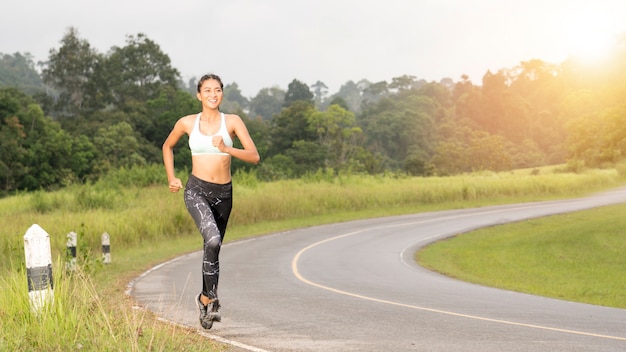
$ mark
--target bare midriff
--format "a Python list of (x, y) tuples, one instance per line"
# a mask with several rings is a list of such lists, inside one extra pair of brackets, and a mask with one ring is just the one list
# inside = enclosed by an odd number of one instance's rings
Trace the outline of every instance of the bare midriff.
[(231, 157), (230, 155), (215, 155), (207, 154), (205, 155), (198, 155), (192, 156), (192, 174), (199, 179), (216, 184), (225, 184), (231, 181), (231, 175), (230, 171)]

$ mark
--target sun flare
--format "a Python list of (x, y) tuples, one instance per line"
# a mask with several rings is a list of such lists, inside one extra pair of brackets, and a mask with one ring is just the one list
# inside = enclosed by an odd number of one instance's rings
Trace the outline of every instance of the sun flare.
[(566, 19), (562, 24), (562, 39), (568, 51), (569, 55), (581, 61), (591, 63), (596, 63), (607, 59), (615, 45), (618, 32), (618, 26), (615, 22), (610, 13), (605, 12), (601, 12), (593, 8), (579, 8)]

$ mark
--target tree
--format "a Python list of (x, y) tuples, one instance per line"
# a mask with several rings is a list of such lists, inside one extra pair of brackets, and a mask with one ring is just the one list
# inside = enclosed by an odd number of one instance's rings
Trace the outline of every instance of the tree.
[[(36, 151), (41, 150), (45, 153), (54, 153), (58, 149), (50, 140), (49, 126), (51, 122), (43, 117), (42, 111), (32, 98), (14, 88), (0, 89), (0, 152), (0, 177), (4, 192), (19, 189), (34, 189), (46, 186), (58, 180), (54, 174), (57, 170), (50, 170), (49, 161), (44, 159), (47, 154), (39, 156)], [(39, 147), (46, 144), (47, 148)], [(66, 155), (65, 159), (60, 162), (67, 160)]]
[(386, 96), (389, 91), (389, 87), (387, 81), (381, 81), (370, 85), (363, 89), (363, 100), (368, 104), (373, 104), (377, 102), (382, 98)]
[(46, 67), (42, 70), (43, 81), (57, 90), (59, 95), (55, 109), (57, 113), (75, 116), (81, 113), (85, 107), (94, 109), (102, 106), (97, 103), (97, 93), (94, 83), (94, 73), (102, 58), (90, 45), (86, 40), (80, 38), (77, 30), (71, 26), (61, 41), (62, 46), (58, 49), (51, 49)]
[(44, 117), (43, 112), (38, 105), (33, 104), (28, 107), (25, 117), (30, 118), (37, 121), (37, 128), (29, 132), (26, 141), (28, 148), (28, 153), (25, 163), (28, 168), (28, 175), (19, 181), (19, 189), (34, 190), (40, 188), (50, 189), (69, 184), (79, 180), (71, 166), (77, 166), (73, 161), (72, 149), (74, 142), (73, 138), (64, 131), (57, 122)]
[(19, 181), (26, 175), (28, 171), (25, 159), (28, 153), (26, 141), (27, 131), (32, 125), (28, 126), (24, 126), (24, 122), (20, 118), (23, 114), (26, 107), (31, 104), (32, 100), (16, 88), (0, 88), (0, 173), (1, 189), (6, 192), (16, 189)]
[(425, 96), (429, 97), (433, 99), (442, 107), (447, 109), (453, 106), (452, 97), (452, 93), (450, 89), (440, 83), (431, 82), (429, 83), (425, 83), (414, 89), (416, 90), (416, 94)]
[(313, 88), (314, 99), (315, 105), (319, 107), (322, 103), (328, 91), (328, 87), (322, 82), (318, 80), (317, 82), (310, 87)]
[(139, 154), (140, 145), (135, 135), (131, 125), (125, 122), (100, 129), (97, 135), (93, 138), (93, 142), (99, 153), (99, 158), (100, 162), (97, 169), (99, 173), (105, 173), (111, 169), (123, 167), (129, 168), (136, 165), (145, 165), (147, 161)]
[(413, 88), (416, 82), (416, 77), (411, 75), (402, 75), (404, 76), (396, 77), (392, 78), (392, 83), (387, 87), (390, 89), (398, 91), (405, 90), (407, 90)]
[(325, 167), (326, 156), (328, 149), (324, 146), (320, 146), (317, 142), (302, 140), (298, 140), (293, 142), (292, 146), (284, 153), (285, 155), (294, 161), (293, 175), (296, 177), (300, 177), (308, 173), (313, 173)]
[(471, 162), (467, 155), (467, 146), (463, 142), (455, 140), (443, 140), (438, 143), (435, 149), (435, 153), (430, 161), (430, 163), (435, 167), (435, 174), (442, 176), (457, 174), (471, 170), (470, 162)]
[(611, 165), (626, 158), (626, 105), (621, 105), (613, 108), (609, 108), (602, 112), (581, 117), (571, 122), (569, 126), (570, 134), (568, 141), (568, 148), (574, 161), (580, 161), (589, 167), (602, 167), (607, 165)]
[[(248, 118), (244, 113), (241, 117), (247, 127), (248, 130), (251, 137), (255, 142), (256, 147), (262, 160), (264, 160), (269, 154), (269, 150), (271, 146), (271, 140), (267, 137), (271, 135), (270, 130), (270, 123), (259, 118), (253, 119)], [(232, 166), (233, 172), (237, 172), (239, 170), (246, 170), (257, 169), (258, 166), (247, 163), (233, 157), (232, 162)], [(237, 138), (234, 142), (236, 146), (241, 147), (240, 141)]]
[(315, 112), (315, 110), (310, 102), (302, 101), (297, 101), (283, 110), (271, 120), (271, 143), (270, 156), (278, 154), (283, 154), (287, 149), (291, 148), (294, 142), (299, 141), (315, 141), (317, 136), (308, 127), (309, 116)]
[(510, 86), (526, 96), (529, 96), (535, 93), (535, 89), (554, 79), (558, 74), (558, 70), (557, 65), (549, 64), (541, 60), (535, 59), (528, 61), (523, 61), (517, 66), (508, 72), (508, 75), (511, 82)]
[(73, 141), (70, 152), (71, 157), (68, 160), (68, 165), (71, 170), (73, 170), (75, 176), (78, 181), (84, 181), (88, 179), (96, 179), (98, 175), (93, 174), (94, 167), (97, 162), (96, 158), (97, 152), (96, 148), (87, 136), (82, 135), (75, 137), (71, 137)]
[(467, 75), (462, 75), (461, 77), (461, 81), (458, 82), (454, 85), (453, 90), (453, 95), (452, 97), (454, 101), (456, 101), (463, 96), (463, 95), (468, 94), (476, 90), (478, 88), (473, 85), (471, 81)]
[(455, 84), (452, 94), (452, 100), (455, 105), (455, 116), (457, 121), (476, 121), (478, 116), (481, 114), (483, 95), (480, 87), (474, 86), (467, 75), (463, 75), (461, 81)]
[(294, 160), (290, 157), (283, 154), (277, 154), (266, 159), (260, 165), (258, 169), (258, 177), (262, 180), (270, 181), (274, 181), (282, 179), (288, 179), (294, 177), (294, 173), (296, 168), (296, 164)]
[(340, 87), (339, 91), (335, 94), (330, 97), (330, 104), (336, 103), (336, 99), (339, 98), (346, 102), (346, 109), (356, 113), (360, 111), (362, 101), (361, 90), (357, 84), (352, 81), (348, 81)]
[(235, 113), (248, 109), (250, 103), (248, 99), (242, 95), (242, 94), (236, 82), (231, 84), (227, 84), (224, 88), (224, 99), (219, 109), (226, 112)]
[(414, 164), (417, 155), (425, 163), (432, 155), (435, 142), (435, 123), (441, 107), (436, 100), (420, 94), (418, 90), (410, 90), (400, 94), (381, 98), (377, 103), (368, 105), (357, 120), (360, 126), (365, 133), (367, 150), (375, 155), (379, 155), (384, 161), (383, 167), (393, 169), (401, 169), (405, 164), (405, 160), (410, 154)]
[(503, 71), (494, 74), (488, 71), (483, 77), (482, 96), (479, 101), (481, 105), (477, 115), (470, 116), (473, 120), (477, 122), (481, 128), (490, 133), (497, 133), (505, 127), (504, 117), (506, 108), (505, 103), (506, 95), (509, 94), (508, 90), (507, 79)]
[(190, 94), (185, 91), (169, 87), (165, 87), (160, 92), (159, 96), (146, 102), (146, 106), (147, 116), (151, 116), (150, 125), (139, 129), (147, 140), (159, 148), (159, 150), (171, 130), (178, 119), (201, 109), (201, 105), (195, 95)]
[(305, 84), (295, 79), (289, 84), (286, 95), (284, 100), (283, 107), (288, 107), (297, 101), (303, 101), (308, 103), (313, 104), (313, 93), (310, 92), (309, 87)]
[(356, 124), (355, 118), (353, 113), (337, 105), (331, 105), (327, 111), (321, 112), (318, 111), (308, 116), (308, 121), (309, 129), (315, 133), (318, 137), (318, 145), (323, 147), (327, 152), (325, 155), (325, 166), (338, 169), (343, 165), (354, 155), (363, 134), (362, 130)]
[(511, 168), (511, 158), (506, 149), (506, 141), (502, 136), (492, 135), (484, 131), (472, 131), (468, 142), (453, 140), (442, 141), (437, 145), (435, 154), (430, 161), (434, 166), (437, 174), (442, 175), (447, 175), (465, 172), (480, 171), (488, 170), (495, 171), (501, 171)]
[(473, 136), (468, 147), (466, 156), (468, 160), (471, 160), (471, 170), (467, 171), (482, 171), (484, 170), (499, 171), (510, 169), (511, 165), (510, 156), (506, 150), (505, 145), (506, 144), (505, 140), (502, 136), (489, 134), (483, 131), (476, 131)]
[(169, 87), (177, 90), (180, 77), (179, 71), (171, 66), (171, 61), (168, 55), (162, 52), (158, 44), (140, 32), (137, 36), (129, 35), (126, 40), (126, 47), (113, 47), (110, 54), (105, 60), (100, 73), (100, 83), (106, 87), (107, 102), (123, 110), (132, 110), (151, 99), (156, 99), (160, 94), (162, 87)]
[(24, 92), (30, 95), (45, 91), (42, 79), (36, 70), (33, 62), (32, 55), (28, 53), (22, 54), (18, 52), (12, 55), (4, 54), (0, 54), (0, 87), (15, 87)]
[(24, 163), (24, 158), (27, 153), (24, 143), (26, 135), (24, 131), (24, 127), (16, 116), (4, 116), (0, 125), (0, 149), (3, 153), (0, 153), (0, 175), (1, 189), (5, 192), (15, 189), (17, 181), (24, 176), (28, 172)]
[[(150, 110), (159, 104), (152, 102), (161, 100), (178, 107), (180, 100), (186, 109), (185, 115), (197, 109), (198, 104), (194, 97), (195, 104), (188, 104), (191, 97), (188, 93), (179, 94), (180, 73), (171, 64), (170, 57), (161, 51), (160, 46), (143, 34), (126, 36), (126, 45), (122, 47), (113, 47), (96, 72), (95, 79), (108, 106), (107, 110), (101, 110), (87, 117), (90, 122), (96, 119), (105, 122), (99, 127), (107, 131), (115, 124), (128, 123), (133, 131), (137, 146), (133, 154), (121, 159), (114, 157), (108, 160), (110, 167), (117, 167), (159, 161), (163, 131), (170, 130), (172, 125), (165, 127), (159, 119), (160, 115)], [(171, 109), (178, 114), (177, 118), (182, 116), (182, 109)], [(98, 145), (97, 134), (94, 138), (94, 143)], [(112, 118), (103, 119), (107, 115)]]
[(95, 151), (86, 137), (74, 137), (65, 132), (58, 123), (45, 116), (41, 108), (32, 98), (14, 88), (9, 89), (0, 89), (0, 149), (0, 175), (5, 191), (20, 189), (32, 190), (42, 188), (52, 188), (82, 180), (90, 173)]
[(350, 107), (349, 107), (347, 102), (342, 98), (338, 96), (334, 96), (331, 101), (330, 99), (329, 105), (338, 105), (342, 108), (346, 110), (350, 110)]
[(249, 114), (252, 119), (259, 117), (263, 120), (271, 120), (273, 116), (280, 113), (285, 99), (285, 91), (277, 87), (270, 88), (262, 88), (250, 102), (250, 112)]
[(530, 139), (526, 139), (521, 144), (517, 145), (510, 143), (508, 153), (510, 156), (513, 168), (527, 168), (540, 166), (549, 164), (549, 160), (547, 159), (546, 154), (541, 150), (536, 142)]

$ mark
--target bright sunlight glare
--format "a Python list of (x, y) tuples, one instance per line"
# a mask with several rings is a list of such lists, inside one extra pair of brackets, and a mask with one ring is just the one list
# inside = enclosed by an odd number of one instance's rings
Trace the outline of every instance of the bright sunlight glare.
[(620, 24), (613, 18), (610, 12), (591, 7), (579, 7), (572, 10), (569, 16), (564, 17), (562, 22), (560, 23), (562, 31), (562, 40), (570, 55), (580, 61), (590, 64), (596, 64), (608, 59), (617, 39), (618, 34), (625, 28), (619, 28)]

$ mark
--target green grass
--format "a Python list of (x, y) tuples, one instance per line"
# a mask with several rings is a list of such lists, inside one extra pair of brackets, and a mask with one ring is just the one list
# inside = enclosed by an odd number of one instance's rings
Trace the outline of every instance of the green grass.
[[(171, 351), (175, 350), (198, 351), (217, 351), (221, 349), (215, 342), (202, 338), (191, 329), (162, 324), (146, 311), (133, 308), (126, 299), (120, 299), (124, 293), (102, 289), (102, 285), (96, 284), (93, 277), (80, 269), (73, 272), (57, 270), (53, 273), (54, 281), (53, 304), (47, 304), (35, 313), (31, 308), (24, 272), (15, 270), (0, 277), (1, 292), (0, 297), (0, 317), (3, 327), (0, 336), (0, 351)], [(57, 259), (55, 268), (63, 268), (63, 261)]]
[(430, 245), (417, 253), (417, 260), (422, 265), (449, 276), (484, 285), (572, 301), (622, 308), (626, 308), (626, 225), (626, 205), (616, 205), (562, 215), (558, 215), (481, 229)]
[[(40, 192), (20, 194), (0, 200), (0, 286), (7, 289), (0, 290), (0, 319), (3, 327), (0, 333), (0, 350), (23, 351), (101, 350), (106, 345), (112, 351), (219, 350), (224, 347), (198, 336), (193, 330), (177, 328), (161, 322), (148, 312), (132, 309), (133, 302), (123, 294), (129, 281), (154, 265), (188, 252), (201, 249), (200, 238), (184, 206), (181, 193), (170, 194), (165, 184), (158, 186), (135, 186), (127, 180), (142, 180), (131, 169), (91, 186), (74, 186), (55, 192)], [(417, 178), (395, 175), (330, 177), (324, 174), (312, 175), (303, 180), (262, 183), (250, 175), (235, 175), (234, 207), (226, 238), (227, 242), (289, 229), (350, 220), (437, 210), (574, 197), (621, 185), (625, 173), (615, 170), (593, 170), (577, 174), (542, 170), (537, 174), (529, 170), (507, 173), (486, 173), (448, 177)], [(81, 275), (69, 276), (64, 274), (63, 263), (55, 263), (55, 306), (43, 316), (36, 317), (27, 308), (27, 294), (24, 263), (23, 234), (35, 222), (50, 234), (53, 258), (62, 258), (65, 253), (66, 236), (71, 230), (79, 234), (78, 256)], [(110, 233), (112, 264), (101, 264), (100, 237), (104, 231)], [(159, 168), (147, 174), (163, 171)]]

